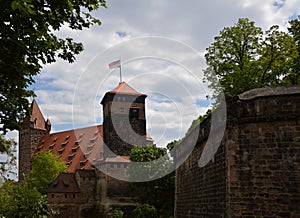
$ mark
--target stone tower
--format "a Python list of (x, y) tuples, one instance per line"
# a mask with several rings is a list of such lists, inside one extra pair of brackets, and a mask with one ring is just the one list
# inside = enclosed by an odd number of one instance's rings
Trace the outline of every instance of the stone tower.
[(134, 145), (141, 146), (146, 146), (146, 129), (145, 106), (145, 99), (147, 96), (138, 92), (131, 87), (125, 82), (121, 82), (116, 88), (111, 91), (107, 92), (104, 96), (101, 102), (103, 106), (103, 134), (105, 146), (104, 154), (107, 158), (107, 156), (113, 156), (117, 155), (124, 156), (128, 156), (131, 150)]
[(37, 103), (34, 99), (31, 105), (31, 111), (30, 115), (25, 118), (21, 123), (21, 127), (22, 129), (19, 133), (19, 180), (24, 179), (24, 175), (30, 171), (31, 166), (31, 162), (33, 154), (40, 140), (44, 135), (49, 133), (51, 129), (51, 124), (48, 119), (45, 121), (44, 117), (39, 108)]

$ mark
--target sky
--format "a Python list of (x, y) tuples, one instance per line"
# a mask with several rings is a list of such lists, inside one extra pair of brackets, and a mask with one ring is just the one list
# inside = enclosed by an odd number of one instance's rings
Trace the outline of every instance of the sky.
[[(119, 69), (109, 69), (107, 64), (120, 58), (122, 62), (122, 79), (136, 90), (148, 95), (146, 102), (147, 130), (158, 146), (164, 146), (172, 140), (182, 138), (193, 120), (206, 112), (211, 103), (205, 97), (211, 92), (203, 81), (204, 58), (205, 50), (224, 27), (231, 26), (235, 24), (239, 18), (248, 18), (265, 31), (274, 24), (280, 25), (281, 30), (286, 31), (289, 19), (295, 19), (300, 12), (300, 0), (283, 0), (279, 1), (269, 0), (191, 0), (184, 1), (172, 0), (156, 0), (152, 1), (130, 0), (107, 0), (107, 9), (101, 8), (93, 14), (102, 21), (102, 25), (81, 31), (72, 31), (65, 26), (56, 34), (62, 37), (70, 37), (84, 44), (85, 49), (72, 64), (59, 60), (55, 63), (44, 67), (40, 75), (35, 77), (36, 83), (31, 87), (37, 95), (36, 99), (46, 119), (49, 118), (52, 124), (52, 132), (57, 132), (92, 125), (102, 124), (102, 110), (100, 102), (105, 93), (117, 86), (120, 80)], [(17, 139), (17, 134), (13, 132), (8, 135)]]

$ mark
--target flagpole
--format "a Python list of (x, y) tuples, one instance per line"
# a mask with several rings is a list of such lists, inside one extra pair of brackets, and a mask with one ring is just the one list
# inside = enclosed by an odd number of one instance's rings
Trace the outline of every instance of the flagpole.
[(122, 79), (121, 66), (121, 61), (120, 63), (120, 67), (119, 65), (120, 71), (120, 83), (122, 83)]

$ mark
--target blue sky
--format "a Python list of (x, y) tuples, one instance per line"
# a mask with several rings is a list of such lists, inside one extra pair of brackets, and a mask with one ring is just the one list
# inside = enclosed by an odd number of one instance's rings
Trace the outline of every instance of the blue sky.
[[(85, 49), (77, 58), (74, 64), (70, 64), (60, 60), (53, 64), (45, 66), (40, 75), (36, 77), (36, 83), (32, 86), (37, 95), (36, 99), (45, 117), (51, 119), (53, 132), (66, 130), (76, 127), (102, 123), (102, 111), (99, 103), (105, 92), (118, 85), (119, 77), (119, 70), (109, 70), (107, 66), (110, 62), (122, 58), (122, 64), (123, 80), (138, 90), (148, 95), (147, 108), (148, 130), (158, 145), (163, 146), (172, 140), (181, 138), (190, 125), (193, 119), (206, 112), (209, 104), (205, 99), (207, 92), (205, 85), (201, 83), (202, 70), (205, 66), (203, 56), (206, 47), (210, 45), (223, 27), (233, 25), (240, 17), (247, 17), (265, 30), (274, 24), (279, 25), (282, 30), (286, 30), (289, 19), (300, 13), (300, 0), (275, 1), (271, 0), (191, 0), (185, 1), (169, 0), (142, 1), (138, 0), (107, 0), (107, 9), (101, 9), (93, 14), (101, 19), (103, 25), (80, 31), (71, 31), (66, 27), (56, 34), (65, 37), (71, 37), (84, 43)], [(16, 133), (12, 133), (8, 135), (16, 139)]]

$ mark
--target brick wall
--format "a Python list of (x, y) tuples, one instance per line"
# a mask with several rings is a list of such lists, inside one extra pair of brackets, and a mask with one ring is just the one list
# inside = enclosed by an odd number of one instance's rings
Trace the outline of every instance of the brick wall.
[[(250, 91), (234, 98), (227, 97), (227, 119), (226, 128), (219, 148), (213, 159), (206, 165), (200, 169), (198, 163), (208, 137), (211, 116), (200, 125), (197, 143), (191, 155), (176, 171), (176, 180), (175, 217), (181, 218), (188, 217), (300, 217), (300, 89), (299, 85), (294, 87), (259, 89)], [(187, 137), (179, 146), (183, 146), (189, 141)]]
[(48, 130), (35, 129), (31, 127), (30, 127), (19, 132), (19, 180), (23, 180), (24, 179), (23, 175), (28, 173), (30, 171), (31, 167), (31, 163), (32, 157), (34, 152), (37, 147), (40, 140), (44, 135), (48, 133)]

